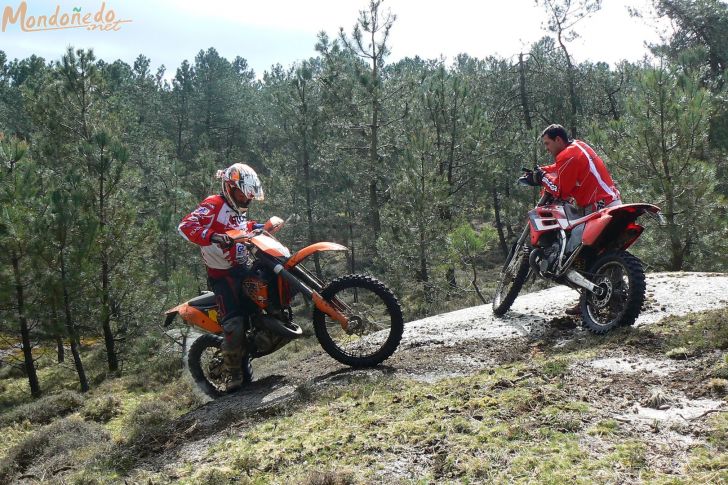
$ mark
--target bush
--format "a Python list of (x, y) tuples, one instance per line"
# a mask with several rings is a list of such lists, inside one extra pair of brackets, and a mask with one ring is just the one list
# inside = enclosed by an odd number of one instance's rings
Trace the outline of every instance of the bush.
[(110, 435), (104, 428), (95, 423), (89, 423), (77, 417), (70, 417), (46, 426), (28, 436), (10, 450), (7, 455), (0, 463), (0, 482), (9, 483), (16, 474), (24, 472), (32, 466), (41, 469), (39, 475), (45, 475), (49, 472), (54, 473), (62, 468), (75, 466), (79, 461), (73, 457), (75, 451), (85, 448), (95, 448), (98, 452), (99, 444), (110, 442)]
[(23, 367), (19, 365), (14, 365), (3, 365), (0, 369), (0, 380), (19, 378), (25, 377), (25, 373)]
[(712, 378), (707, 382), (706, 386), (709, 391), (720, 396), (725, 395), (728, 391), (728, 380), (719, 378)]
[(203, 404), (207, 401), (202, 397), (202, 393), (193, 382), (191, 378), (184, 376), (165, 386), (159, 396), (160, 399), (171, 402), (178, 411), (186, 412)]
[(332, 470), (334, 471), (316, 471), (309, 474), (303, 483), (307, 485), (351, 485), (355, 482), (351, 473)]
[(86, 401), (86, 402), (81, 413), (86, 420), (102, 423), (106, 423), (121, 412), (121, 400), (114, 396), (104, 396)]
[(125, 442), (120, 444), (118, 450), (112, 454), (113, 458), (111, 465), (123, 472), (130, 470), (139, 459), (143, 458), (156, 451), (167, 442), (173, 431), (173, 422), (175, 415), (175, 408), (173, 404), (167, 401), (158, 399), (148, 399), (140, 403), (137, 407), (126, 419), (126, 427), (128, 434)]
[(17, 407), (11, 411), (0, 417), (0, 427), (27, 420), (34, 424), (47, 424), (57, 417), (67, 415), (73, 412), (82, 406), (84, 400), (83, 396), (76, 392), (72, 391), (63, 391), (59, 393), (46, 396), (32, 402)]
[(127, 428), (129, 431), (127, 442), (132, 442), (141, 441), (148, 437), (158, 435), (159, 430), (168, 426), (174, 417), (175, 411), (173, 404), (165, 400), (153, 399), (147, 399), (140, 403), (127, 419)]

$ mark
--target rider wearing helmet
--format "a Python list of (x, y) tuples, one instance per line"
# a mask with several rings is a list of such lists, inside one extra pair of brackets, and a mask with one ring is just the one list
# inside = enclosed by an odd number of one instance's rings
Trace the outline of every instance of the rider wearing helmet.
[[(244, 336), (244, 319), (247, 312), (246, 306), (253, 303), (241, 300), (242, 295), (240, 291), (242, 279), (250, 274), (248, 251), (243, 244), (236, 243), (225, 233), (229, 230), (251, 231), (255, 222), (247, 219), (247, 210), (251, 200), (264, 200), (264, 194), (262, 185), (255, 171), (249, 165), (236, 163), (223, 170), (218, 170), (216, 175), (221, 181), (221, 193), (209, 196), (201, 202), (195, 210), (183, 218), (178, 228), (179, 233), (187, 240), (200, 246), (203, 260), (207, 268), (208, 284), (215, 295), (218, 308), (218, 319), (221, 323), (224, 331), (224, 338), (221, 348), (225, 367), (231, 377), (226, 388), (231, 391), (241, 387), (243, 380), (243, 371), (242, 367)], [(249, 376), (251, 371), (249, 358), (245, 370)]]

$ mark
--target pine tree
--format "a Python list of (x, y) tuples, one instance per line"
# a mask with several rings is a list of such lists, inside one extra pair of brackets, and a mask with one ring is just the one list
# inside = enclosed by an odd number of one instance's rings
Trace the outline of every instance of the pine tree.
[(35, 219), (41, 216), (43, 209), (40, 189), (42, 185), (40, 175), (30, 159), (26, 158), (27, 144), (16, 138), (6, 139), (0, 132), (0, 220), (0, 257), (3, 265), (8, 265), (11, 278), (9, 283), (14, 317), (17, 321), (22, 347), (24, 366), (32, 396), (37, 397), (41, 395), (41, 389), (32, 352), (31, 327), (29, 320), (28, 288), (30, 284), (30, 263), (37, 240), (30, 229)]

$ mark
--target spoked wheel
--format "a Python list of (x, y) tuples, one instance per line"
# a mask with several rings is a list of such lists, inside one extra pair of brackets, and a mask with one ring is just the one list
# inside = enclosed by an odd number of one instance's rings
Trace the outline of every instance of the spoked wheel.
[(525, 250), (525, 242), (528, 231), (528, 225), (520, 238), (513, 246), (504, 266), (501, 272), (499, 281), (494, 295), (492, 304), (493, 308), (493, 313), (498, 316), (504, 315), (509, 309), (515, 300), (528, 277), (529, 273), (529, 269), (528, 255)]
[[(190, 372), (195, 382), (205, 394), (213, 398), (219, 397), (226, 394), (226, 388), (229, 377), (223, 366), (223, 358), (221, 350), (222, 337), (214, 334), (203, 334), (194, 341), (190, 348), (188, 355), (188, 364)], [(244, 354), (242, 365), (244, 383), (252, 382), (253, 375), (252, 366), (248, 357)]]
[(626, 251), (618, 251), (607, 254), (598, 260), (592, 267), (590, 280), (601, 288), (601, 295), (584, 291), (580, 301), (582, 315), (584, 326), (593, 333), (603, 334), (619, 326), (633, 325), (638, 316), (644, 303), (646, 286), (643, 266), (639, 259)]
[(346, 330), (341, 324), (317, 309), (314, 313), (314, 330), (319, 341), (326, 352), (340, 362), (353, 367), (369, 367), (377, 365), (393, 354), (401, 339), (404, 325), (400, 306), (395, 296), (385, 285), (374, 278), (362, 275), (347, 275), (334, 280), (322, 290), (321, 296), (346, 315), (349, 321)]

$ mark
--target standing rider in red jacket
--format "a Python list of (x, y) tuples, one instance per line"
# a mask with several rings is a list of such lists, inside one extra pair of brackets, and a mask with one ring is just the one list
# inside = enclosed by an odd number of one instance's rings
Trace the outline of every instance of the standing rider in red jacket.
[[(233, 242), (225, 232), (231, 230), (251, 231), (255, 223), (247, 219), (247, 209), (252, 199), (263, 200), (264, 196), (262, 185), (255, 171), (246, 164), (236, 163), (226, 169), (217, 171), (217, 178), (221, 178), (221, 193), (205, 198), (194, 211), (183, 218), (178, 228), (181, 235), (187, 240), (200, 246), (203, 260), (207, 268), (208, 284), (215, 294), (218, 310), (218, 318), (224, 330), (224, 338), (221, 348), (225, 368), (230, 376), (227, 386), (228, 391), (237, 390), (243, 383), (243, 369), (244, 319), (247, 312), (245, 308), (249, 302), (241, 300), (241, 284), (244, 277), (250, 275), (249, 256), (243, 244)], [(246, 372), (250, 373), (250, 360), (246, 359)]]
[[(603, 161), (589, 145), (580, 140), (571, 140), (563, 126), (553, 123), (543, 131), (541, 137), (545, 148), (554, 157), (555, 163), (535, 169), (526, 174), (526, 179), (532, 186), (541, 186), (557, 198), (577, 206), (583, 216), (606, 207), (621, 205), (621, 197)], [(580, 312), (579, 305), (569, 309), (565, 313), (574, 315)]]
[(529, 182), (536, 186), (543, 185), (546, 191), (550, 192), (558, 199), (570, 202), (580, 208), (585, 215), (605, 207), (609, 207), (622, 204), (620, 195), (604, 163), (591, 147), (581, 140), (571, 140), (563, 126), (554, 124), (547, 127), (543, 132), (541, 136), (544, 146), (549, 153), (554, 156), (555, 163), (538, 168), (530, 174)]

